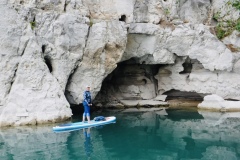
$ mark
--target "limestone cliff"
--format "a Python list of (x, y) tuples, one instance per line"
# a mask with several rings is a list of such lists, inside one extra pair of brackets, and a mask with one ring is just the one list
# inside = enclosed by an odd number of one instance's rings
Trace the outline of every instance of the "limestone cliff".
[[(233, 99), (240, 100), (239, 68), (240, 64), (240, 35), (239, 4), (234, 0), (224, 0), (220, 2), (216, 0), (105, 0), (98, 1), (93, 0), (1, 0), (0, 5), (1, 16), (0, 21), (0, 118), (1, 126), (13, 125), (34, 124), (63, 120), (71, 116), (70, 104), (79, 104), (82, 100), (82, 93), (87, 85), (91, 85), (93, 97), (109, 97), (109, 101), (113, 100), (108, 93), (118, 100), (129, 98), (136, 99), (153, 99), (169, 91), (175, 90), (203, 95), (216, 94), (226, 99)], [(119, 69), (119, 65), (126, 67)], [(105, 94), (100, 91), (106, 90)], [(119, 70), (122, 75), (117, 74)], [(105, 82), (105, 87), (101, 85)]]

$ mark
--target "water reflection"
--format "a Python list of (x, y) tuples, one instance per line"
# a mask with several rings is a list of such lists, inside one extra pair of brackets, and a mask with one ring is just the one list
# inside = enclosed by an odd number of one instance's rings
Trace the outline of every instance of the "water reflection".
[(65, 133), (61, 135), (61, 137), (57, 136), (53, 133), (52, 132), (50, 127), (47, 126), (43, 127), (19, 127), (13, 128), (1, 129), (0, 134), (0, 143), (4, 143), (1, 147), (0, 154), (0, 160), (17, 159), (50, 159), (53, 157), (60, 160), (63, 155), (63, 158), (68, 158), (66, 152), (67, 145), (66, 144), (67, 137), (69, 136), (69, 133)]
[(90, 129), (92, 128), (87, 128), (86, 130), (84, 127), (83, 132), (83, 133), (85, 137), (84, 145), (86, 154), (89, 159), (93, 151), (93, 146), (91, 140)]
[(117, 145), (111, 147), (110, 145), (111, 139), (115, 138), (105, 133), (103, 136), (106, 146), (112, 148), (117, 152), (113, 154), (115, 158), (120, 157), (123, 159), (144, 159), (142, 158), (151, 159), (229, 159), (240, 159), (239, 153), (240, 140), (239, 113), (224, 113), (196, 111), (172, 110), (164, 112), (155, 112), (135, 113), (119, 116), (123, 119), (117, 121), (118, 129), (116, 132), (121, 132), (121, 140), (117, 141)]
[[(212, 159), (223, 160), (234, 160), (240, 159), (240, 113), (236, 112), (232, 113), (227, 113), (209, 112), (190, 110), (186, 111), (182, 110), (163, 110), (159, 111), (136, 113), (126, 113), (120, 112), (115, 114), (117, 118), (117, 123), (106, 125), (101, 128), (89, 128), (70, 132), (54, 133), (52, 130), (53, 125), (47, 126), (23, 127), (9, 128), (0, 130), (0, 160), (17, 159), (70, 159), (98, 159), (96, 160), (117, 159), (130, 160), (139, 159), (184, 160), (197, 159), (208, 160)], [(113, 113), (104, 113), (108, 115)]]

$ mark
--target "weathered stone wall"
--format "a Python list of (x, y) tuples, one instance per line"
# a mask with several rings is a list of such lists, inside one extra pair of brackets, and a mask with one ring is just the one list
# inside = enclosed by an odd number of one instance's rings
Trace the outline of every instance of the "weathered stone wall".
[[(154, 77), (154, 84), (148, 83), (139, 90), (139, 86), (125, 86), (124, 90), (129, 91), (130, 97), (133, 90), (137, 89), (140, 94), (139, 98), (150, 99), (172, 89), (203, 94), (216, 94), (223, 97), (240, 100), (239, 84), (239, 50), (240, 44), (239, 32), (235, 31), (220, 41), (213, 30), (217, 22), (213, 20), (214, 15), (218, 15), (219, 20), (238, 20), (240, 11), (223, 1), (219, 3), (215, 0), (198, 0), (194, 1), (188, 0), (181, 1), (175, 0), (150, 0), (146, 1), (134, 0), (104, 0), (100, 1), (90, 0), (43, 0), (2, 0), (0, 7), (2, 15), (0, 19), (0, 117), (1, 125), (11, 125), (34, 124), (63, 120), (71, 116), (70, 104), (78, 104), (82, 102), (82, 93), (87, 85), (91, 85), (93, 98), (98, 94), (105, 78), (117, 67), (118, 63), (133, 58), (137, 59), (137, 63), (144, 64), (164, 65)], [(191, 72), (183, 73), (184, 69), (183, 65), (186, 59), (190, 59), (192, 66)]]

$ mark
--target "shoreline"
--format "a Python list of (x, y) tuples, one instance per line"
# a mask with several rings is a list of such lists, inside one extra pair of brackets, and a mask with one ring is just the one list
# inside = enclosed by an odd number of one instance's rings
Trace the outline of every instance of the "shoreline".
[[(238, 108), (210, 108), (212, 107), (205, 108), (201, 108), (197, 106), (203, 102), (202, 100), (188, 99), (171, 99), (169, 100), (164, 101), (166, 102), (161, 101), (149, 100), (122, 100), (121, 103), (117, 102), (114, 102), (108, 103), (104, 105), (100, 104), (96, 104), (94, 108), (91, 109), (95, 110), (108, 109), (112, 110), (117, 109), (123, 110), (126, 109), (147, 109), (151, 110), (152, 108), (156, 108), (175, 109), (195, 109), (203, 111), (216, 112), (240, 112), (240, 107)], [(145, 102), (150, 102), (148, 103), (143, 103)]]

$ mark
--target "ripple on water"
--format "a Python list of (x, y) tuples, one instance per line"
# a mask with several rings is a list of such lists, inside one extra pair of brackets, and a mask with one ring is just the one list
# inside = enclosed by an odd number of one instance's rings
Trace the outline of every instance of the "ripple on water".
[[(117, 119), (116, 123), (103, 126), (104, 127), (95, 127), (88, 129), (69, 132), (55, 133), (52, 130), (53, 125), (43, 126), (22, 127), (10, 128), (0, 130), (0, 160), (23, 159), (23, 160), (30, 159), (71, 159), (69, 160), (84, 159), (108, 160), (117, 159), (129, 160), (140, 159), (179, 159), (183, 160), (198, 159), (206, 159), (231, 160), (240, 159), (240, 145), (239, 112), (229, 113), (224, 113), (197, 111), (174, 110), (167, 110), (163, 112), (158, 111), (130, 113), (126, 112), (114, 112)], [(104, 112), (100, 114), (106, 116), (113, 113)], [(80, 121), (80, 119), (76, 119), (73, 121)]]

